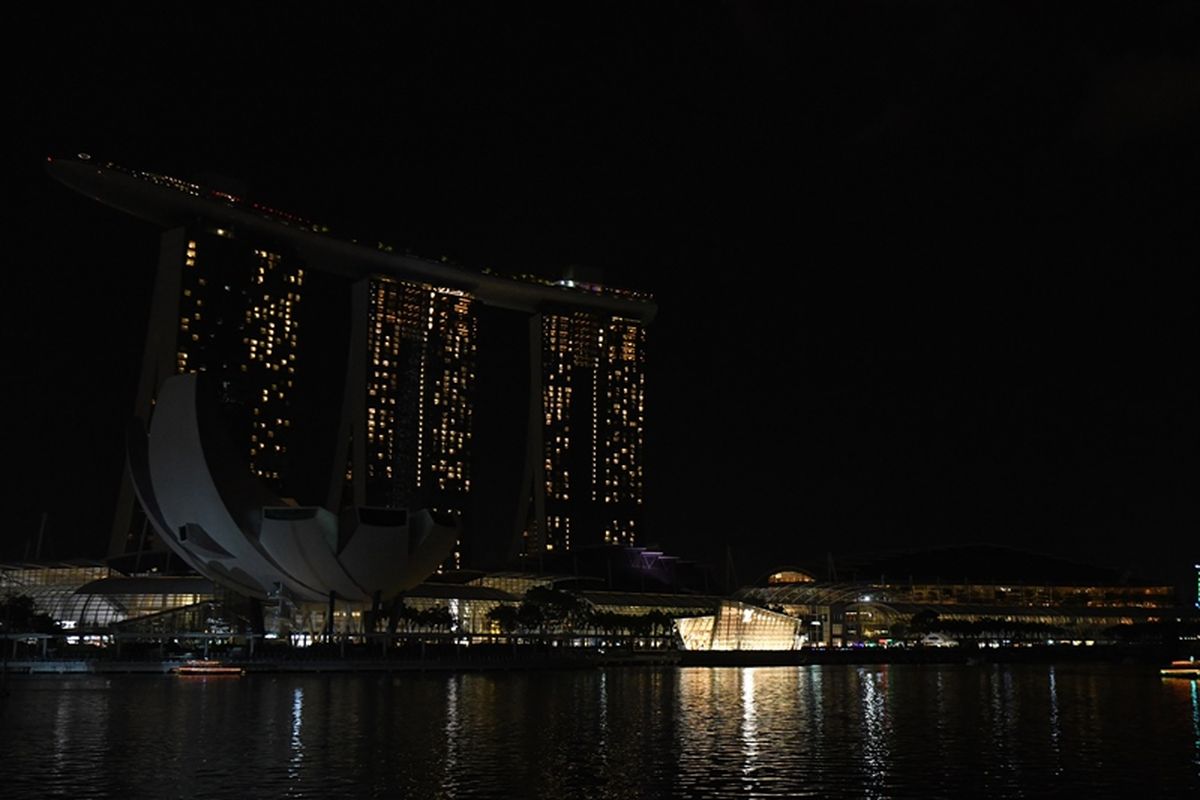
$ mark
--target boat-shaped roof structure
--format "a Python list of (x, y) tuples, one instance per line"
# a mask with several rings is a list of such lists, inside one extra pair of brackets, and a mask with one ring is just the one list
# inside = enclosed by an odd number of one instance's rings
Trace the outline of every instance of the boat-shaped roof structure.
[(172, 227), (204, 220), (220, 233), (265, 236), (292, 246), (311, 268), (349, 276), (387, 275), (406, 280), (414, 280), (467, 293), (485, 304), (527, 313), (567, 308), (605, 312), (649, 323), (657, 310), (650, 294), (571, 279), (551, 280), (532, 275), (512, 277), (401, 253), (384, 243), (370, 246), (335, 235), (329, 227), (229, 192), (167, 175), (128, 168), (80, 153), (76, 158), (48, 158), (48, 171), (61, 183), (101, 203), (163, 227)]

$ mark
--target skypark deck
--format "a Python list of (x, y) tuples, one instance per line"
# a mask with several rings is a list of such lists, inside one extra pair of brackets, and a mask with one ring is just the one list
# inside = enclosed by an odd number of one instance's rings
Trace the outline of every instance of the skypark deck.
[(387, 245), (370, 246), (335, 236), (327, 226), (248, 200), (234, 194), (165, 175), (135, 170), (80, 154), (77, 158), (48, 158), (48, 171), (57, 181), (105, 205), (164, 227), (173, 227), (203, 220), (219, 233), (236, 237), (244, 233), (270, 237), (290, 246), (313, 269), (354, 277), (387, 275), (462, 291), (487, 305), (524, 312), (551, 311), (564, 308), (599, 311), (649, 323), (658, 309), (649, 294), (572, 280), (554, 281), (530, 276), (510, 277), (395, 252)]

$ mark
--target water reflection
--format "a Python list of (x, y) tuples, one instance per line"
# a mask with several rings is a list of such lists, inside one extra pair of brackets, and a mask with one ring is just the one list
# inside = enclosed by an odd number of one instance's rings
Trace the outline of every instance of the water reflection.
[(1013, 733), (1019, 729), (1018, 707), (1015, 701), (1014, 678), (1012, 670), (1001, 665), (994, 665), (991, 670), (989, 680), (993, 688), (992, 696), (993, 734), (995, 744), (1001, 750), (1002, 756), (997, 762), (997, 766), (993, 773), (1002, 784), (1017, 790), (1020, 784), (1020, 772), (1013, 767), (1020, 761), (1015, 750), (1018, 744)]
[(598, 714), (598, 750), (602, 765), (607, 766), (608, 762), (608, 691), (607, 687), (608, 677), (608, 670), (600, 672), (598, 684), (597, 708)]
[(742, 751), (742, 775), (747, 788), (752, 790), (754, 785), (754, 775), (757, 768), (758, 748), (758, 730), (754, 694), (754, 684), (755, 668), (748, 668), (741, 671), (742, 689), (742, 725), (741, 729)]
[(946, 731), (948, 718), (946, 703), (945, 670), (936, 668), (934, 676), (934, 725), (936, 748), (936, 758), (939, 763), (945, 763), (947, 755), (946, 750)]
[(1049, 746), (1053, 759), (1055, 776), (1061, 776), (1062, 770), (1060, 740), (1061, 733), (1059, 715), (1059, 703), (1056, 670), (1052, 664), (1048, 669), (1049, 727)]
[[(102, 760), (107, 747), (106, 729), (109, 725), (110, 695), (104, 691), (108, 681), (79, 680), (74, 678), (60, 679), (63, 691), (41, 693), (40, 699), (44, 705), (38, 709), (39, 715), (48, 722), (49, 729), (36, 760), (31, 766), (37, 775), (53, 786), (68, 782), (76, 775), (78, 760)], [(7, 758), (6, 738), (20, 735), (19, 730), (13, 731), (11, 711), (0, 719), (0, 760)], [(12, 680), (5, 688), (16, 693), (22, 684)], [(0, 698), (0, 709), (6, 710), (6, 698)], [(52, 714), (44, 713), (52, 707)], [(0, 766), (0, 778), (4, 770)]]
[(1190, 692), (1192, 708), (1192, 720), (1196, 754), (1195, 763), (1200, 767), (1200, 689), (1198, 689), (1200, 681), (1194, 680), (1191, 683)]
[(823, 697), (824, 688), (823, 679), (824, 671), (822, 667), (801, 668), (810, 687), (806, 700), (802, 707), (811, 713), (814, 727), (818, 730), (824, 725), (823, 704), (817, 701)]
[(225, 798), (303, 796), (327, 798), (539, 797), (554, 798), (899, 797), (1130, 796), (1153, 784), (1160, 796), (1200, 796), (1200, 699), (1195, 682), (1161, 682), (1150, 670), (1119, 667), (823, 667), (744, 669), (620, 669), (566, 672), (247, 677), (240, 681), (193, 684), (167, 679), (21, 679), (0, 713), (0, 781), (6, 797), (61, 796)]
[(288, 776), (290, 780), (295, 781), (299, 776), (304, 754), (304, 749), (301, 737), (303, 709), (304, 688), (299, 686), (294, 689), (292, 696), (291, 729), (289, 759), (289, 769)]
[(53, 759), (56, 773), (61, 771), (70, 758), (72, 725), (73, 719), (71, 706), (79, 700), (78, 694), (64, 692), (58, 696), (55, 706), (53, 737)]
[(445, 753), (443, 786), (452, 785), (458, 773), (459, 765), (459, 758), (460, 736), (462, 725), (459, 709), (459, 698), (460, 676), (451, 676), (446, 683), (446, 697), (445, 720), (443, 731), (445, 739)]
[(870, 672), (860, 669), (858, 674), (862, 695), (863, 716), (865, 727), (862, 748), (862, 753), (868, 784), (866, 788), (868, 797), (883, 797), (887, 781), (887, 766), (889, 762), (888, 743), (889, 737), (886, 694), (880, 683), (886, 683), (887, 667), (878, 672)]

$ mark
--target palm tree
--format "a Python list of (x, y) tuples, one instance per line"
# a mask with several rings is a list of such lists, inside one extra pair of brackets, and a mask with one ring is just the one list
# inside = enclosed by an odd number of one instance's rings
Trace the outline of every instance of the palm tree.
[(516, 606), (505, 604), (501, 604), (492, 608), (486, 615), (488, 620), (492, 622), (504, 633), (511, 633), (517, 630), (519, 625), (518, 610)]

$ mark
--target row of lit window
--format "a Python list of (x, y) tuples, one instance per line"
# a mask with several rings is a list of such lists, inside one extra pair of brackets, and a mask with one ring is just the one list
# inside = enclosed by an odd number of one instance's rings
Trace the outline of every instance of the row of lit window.
[(550, 515), (546, 519), (547, 534), (545, 544), (546, 550), (551, 551), (558, 549), (571, 550), (571, 533), (570, 518), (566, 516)]
[(623, 520), (613, 519), (606, 528), (604, 534), (604, 542), (607, 544), (614, 544), (633, 545), (635, 542), (635, 536), (636, 522), (631, 519)]

